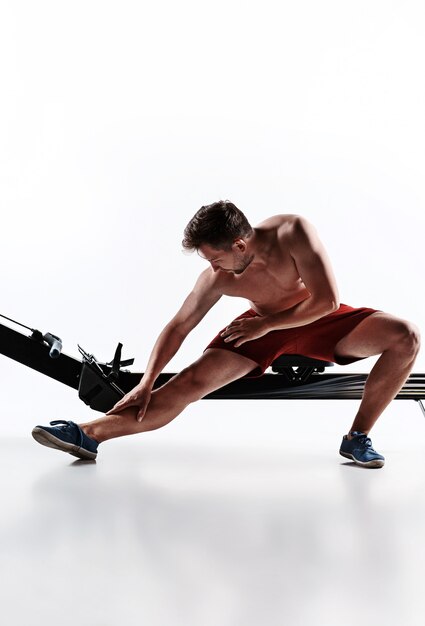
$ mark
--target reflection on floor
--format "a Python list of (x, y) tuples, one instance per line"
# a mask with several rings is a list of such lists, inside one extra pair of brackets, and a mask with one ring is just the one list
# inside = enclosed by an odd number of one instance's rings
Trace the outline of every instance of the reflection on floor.
[(388, 458), (384, 469), (364, 470), (336, 454), (339, 444), (307, 447), (286, 440), (279, 448), (159, 443), (160, 439), (125, 438), (102, 445), (97, 462), (85, 462), (36, 444), (31, 438), (0, 439), (2, 511), (0, 529), (2, 618), (5, 624), (114, 626), (147, 624), (151, 626), (327, 626), (384, 623), (393, 626), (422, 626), (425, 609), (424, 565), (425, 561), (425, 422), (422, 442), (397, 447), (396, 436), (390, 450), (374, 445)]

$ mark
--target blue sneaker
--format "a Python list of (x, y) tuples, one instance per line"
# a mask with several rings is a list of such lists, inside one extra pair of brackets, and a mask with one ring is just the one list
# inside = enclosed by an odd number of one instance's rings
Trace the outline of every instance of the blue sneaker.
[(385, 462), (385, 458), (373, 449), (371, 439), (364, 433), (356, 431), (349, 433), (352, 435), (352, 439), (348, 440), (347, 435), (344, 435), (339, 452), (343, 456), (352, 460), (359, 465), (366, 467), (378, 468), (383, 466)]
[[(36, 425), (32, 431), (33, 438), (40, 444), (69, 453), (81, 459), (95, 459), (97, 455), (98, 442), (92, 438), (88, 437), (77, 424), (72, 421), (57, 420), (49, 422), (53, 427)], [(63, 426), (54, 426), (57, 424), (63, 424)]]

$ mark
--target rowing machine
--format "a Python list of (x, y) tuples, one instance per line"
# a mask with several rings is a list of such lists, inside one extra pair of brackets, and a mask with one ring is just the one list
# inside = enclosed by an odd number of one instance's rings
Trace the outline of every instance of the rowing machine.
[[(132, 364), (134, 359), (121, 360), (122, 343), (118, 344), (113, 360), (106, 363), (100, 362), (78, 345), (82, 361), (62, 353), (62, 342), (59, 337), (50, 333), (43, 333), (7, 318), (6, 319), (31, 331), (31, 335), (26, 335), (0, 323), (0, 353), (58, 381), (77, 390), (80, 399), (94, 410), (104, 412), (108, 411), (122, 397), (139, 383), (144, 374), (132, 372), (122, 368)], [(316, 399), (361, 399), (368, 374), (330, 373), (324, 371), (331, 367), (333, 363), (310, 358), (300, 355), (282, 355), (275, 360), (271, 366), (272, 372), (256, 378), (241, 378), (205, 396), (204, 399)], [(405, 399), (416, 400), (425, 416), (425, 410), (422, 401), (425, 397), (425, 374), (412, 373), (396, 396), (396, 400)], [(160, 387), (174, 376), (174, 373), (161, 373), (155, 382), (154, 388)]]

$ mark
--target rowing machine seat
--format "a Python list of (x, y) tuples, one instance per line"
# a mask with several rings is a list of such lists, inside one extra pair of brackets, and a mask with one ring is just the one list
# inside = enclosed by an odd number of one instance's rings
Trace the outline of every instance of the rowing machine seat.
[(333, 366), (334, 363), (304, 356), (296, 354), (284, 354), (275, 359), (271, 365), (272, 371), (280, 374), (284, 374), (290, 381), (294, 381), (305, 382), (312, 374), (324, 372), (325, 368)]

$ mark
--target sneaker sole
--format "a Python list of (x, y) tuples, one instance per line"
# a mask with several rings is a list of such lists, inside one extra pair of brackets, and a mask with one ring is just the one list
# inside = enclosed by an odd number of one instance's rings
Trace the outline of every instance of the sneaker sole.
[(35, 427), (32, 431), (32, 435), (35, 440), (42, 445), (55, 449), (61, 450), (81, 459), (86, 459), (94, 460), (97, 456), (97, 452), (91, 452), (80, 447), (75, 444), (65, 442), (39, 427)]
[(379, 468), (383, 466), (384, 466), (385, 462), (386, 461), (378, 459), (374, 460), (371, 460), (366, 462), (362, 462), (355, 458), (352, 454), (339, 451), (340, 455), (353, 461), (357, 464), (358, 464), (365, 467), (372, 467)]

